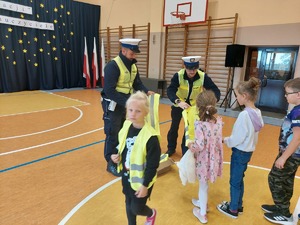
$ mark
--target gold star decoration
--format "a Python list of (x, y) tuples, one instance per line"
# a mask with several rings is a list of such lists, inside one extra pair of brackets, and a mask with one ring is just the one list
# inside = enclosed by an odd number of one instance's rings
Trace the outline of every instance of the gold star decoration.
[(14, 30), (12, 28), (8, 28), (8, 32), (12, 32)]
[(28, 63), (29, 62), (32, 60), (28, 59)]
[(40, 6), (40, 8), (44, 8), (44, 4), (41, 3)]
[(45, 51), (41, 48), (38, 50), (41, 52)]
[(60, 6), (63, 10), (64, 6), (64, 5), (60, 5)]
[(1, 47), (2, 50), (5, 50), (5, 46), (3, 44)]
[(23, 49), (23, 53), (27, 53), (27, 50), (25, 49)]
[(68, 10), (67, 13), (67, 15), (70, 15), (71, 14)]
[(36, 17), (39, 18), (40, 17), (39, 14), (36, 14)]
[(66, 51), (66, 48), (63, 48), (63, 51)]
[(24, 15), (22, 14), (20, 14), (20, 18), (24, 19)]
[(37, 67), (38, 67), (38, 63), (34, 63), (34, 66)]
[(70, 35), (73, 36), (75, 34), (72, 32), (70, 32)]
[(9, 58), (9, 56), (6, 56), (7, 61)]
[(29, 41), (26, 43), (30, 44), (32, 42)]
[(47, 44), (51, 44), (51, 40), (50, 42), (48, 39)]
[(23, 40), (18, 40), (19, 45), (20, 44), (23, 44)]
[(52, 50), (55, 51), (57, 50), (56, 47), (53, 47)]
[(17, 64), (16, 61), (13, 61), (13, 65), (16, 65)]
[(56, 39), (56, 36), (54, 35), (51, 37), (54, 39)]
[(27, 32), (23, 32), (23, 35), (26, 36), (27, 36)]
[(6, 38), (8, 38), (8, 35), (5, 35)]
[(58, 12), (58, 9), (56, 8), (54, 8), (54, 12)]
[(16, 51), (12, 50), (12, 54), (13, 53)]
[(38, 40), (38, 38), (36, 37), (34, 37), (34, 41), (37, 42)]
[(53, 58), (55, 59), (56, 62), (58, 59), (58, 57)]
[(57, 23), (59, 21), (55, 20), (54, 19), (54, 23)]

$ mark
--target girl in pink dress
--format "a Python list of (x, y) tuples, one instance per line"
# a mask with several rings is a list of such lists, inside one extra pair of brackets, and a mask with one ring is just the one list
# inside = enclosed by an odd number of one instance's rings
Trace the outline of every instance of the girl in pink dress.
[(212, 183), (216, 180), (217, 176), (221, 176), (223, 169), (223, 157), (222, 134), (222, 128), (223, 124), (221, 116), (216, 117), (217, 110), (215, 106), (217, 101), (213, 91), (204, 91), (197, 96), (196, 105), (199, 112), (199, 120), (195, 121), (195, 140), (188, 144), (189, 149), (195, 154), (196, 171), (196, 175), (199, 181), (199, 186), (198, 199), (192, 199), (192, 203), (196, 206), (193, 210), (193, 214), (198, 218), (201, 223), (207, 223), (207, 218), (206, 214), (207, 210), (208, 194), (208, 180)]

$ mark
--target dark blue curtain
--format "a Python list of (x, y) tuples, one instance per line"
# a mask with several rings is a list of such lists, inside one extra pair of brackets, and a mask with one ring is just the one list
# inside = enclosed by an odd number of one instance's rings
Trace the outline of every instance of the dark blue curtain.
[[(21, 19), (41, 22), (54, 23), (54, 30), (39, 29), (10, 25), (0, 22), (0, 92), (13, 92), (25, 90), (46, 90), (79, 87), (85, 87), (85, 80), (83, 74), (84, 38), (86, 36), (89, 59), (90, 74), (92, 75), (91, 64), (95, 37), (99, 61), (99, 30), (100, 6), (93, 5), (69, 0), (46, 0), (42, 1), (22, 0), (8, 0), (12, 3), (24, 5), (32, 7), (32, 15), (3, 9), (0, 9), (0, 15)], [(91, 75), (91, 82), (93, 82)]]

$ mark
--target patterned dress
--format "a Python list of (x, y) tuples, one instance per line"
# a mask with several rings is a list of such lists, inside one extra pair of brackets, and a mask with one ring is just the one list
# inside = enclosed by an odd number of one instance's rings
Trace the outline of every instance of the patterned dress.
[(213, 183), (217, 177), (222, 175), (223, 167), (223, 156), (222, 133), (222, 129), (223, 125), (222, 118), (218, 117), (216, 123), (211, 122), (195, 121), (195, 142), (196, 174), (198, 178), (201, 182), (207, 182), (208, 180)]

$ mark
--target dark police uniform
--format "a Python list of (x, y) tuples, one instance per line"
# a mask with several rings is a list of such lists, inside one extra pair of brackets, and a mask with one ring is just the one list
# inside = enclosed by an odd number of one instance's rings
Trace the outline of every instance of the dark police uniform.
[[(103, 89), (101, 93), (102, 97), (103, 118), (104, 122), (104, 131), (106, 135), (104, 151), (104, 155), (107, 162), (108, 162), (108, 166), (107, 170), (117, 176), (116, 166), (111, 160), (111, 155), (117, 153), (118, 138), (118, 134), (121, 129), (126, 117), (126, 110), (125, 108), (126, 102), (132, 92), (128, 91), (128, 93), (121, 93), (116, 90), (119, 81), (120, 75), (120, 69), (116, 61), (112, 60), (104, 67), (105, 80)], [(148, 90), (143, 84), (140, 79), (138, 70), (135, 79), (133, 80), (132, 87), (133, 90), (140, 90), (146, 92), (147, 94)], [(131, 77), (131, 74), (132, 65), (137, 62), (134, 58), (132, 61), (127, 59), (120, 51), (119, 56), (129, 72)], [(113, 111), (109, 109), (112, 100), (116, 103)]]
[[(170, 156), (175, 153), (176, 148), (177, 144), (178, 132), (179, 126), (182, 116), (182, 108), (176, 106), (177, 103), (175, 101), (178, 99), (182, 99), (180, 96), (177, 96), (178, 89), (180, 85), (179, 80), (179, 72), (176, 72), (173, 77), (170, 84), (167, 89), (168, 98), (176, 105), (172, 105), (171, 110), (171, 116), (172, 120), (170, 129), (167, 136), (168, 142), (168, 150), (166, 153)], [(190, 96), (192, 92), (194, 82), (200, 79), (200, 76), (198, 72), (192, 79), (188, 77), (185, 70), (183, 77), (183, 79), (187, 80), (188, 85), (188, 94), (183, 100), (188, 104), (191, 105), (191, 101)], [(203, 88), (207, 90), (212, 90), (215, 94), (218, 101), (220, 98), (220, 91), (210, 77), (206, 74), (204, 74)], [(183, 135), (182, 140), (181, 146), (182, 150), (182, 155), (189, 149), (185, 145), (185, 135)]]

